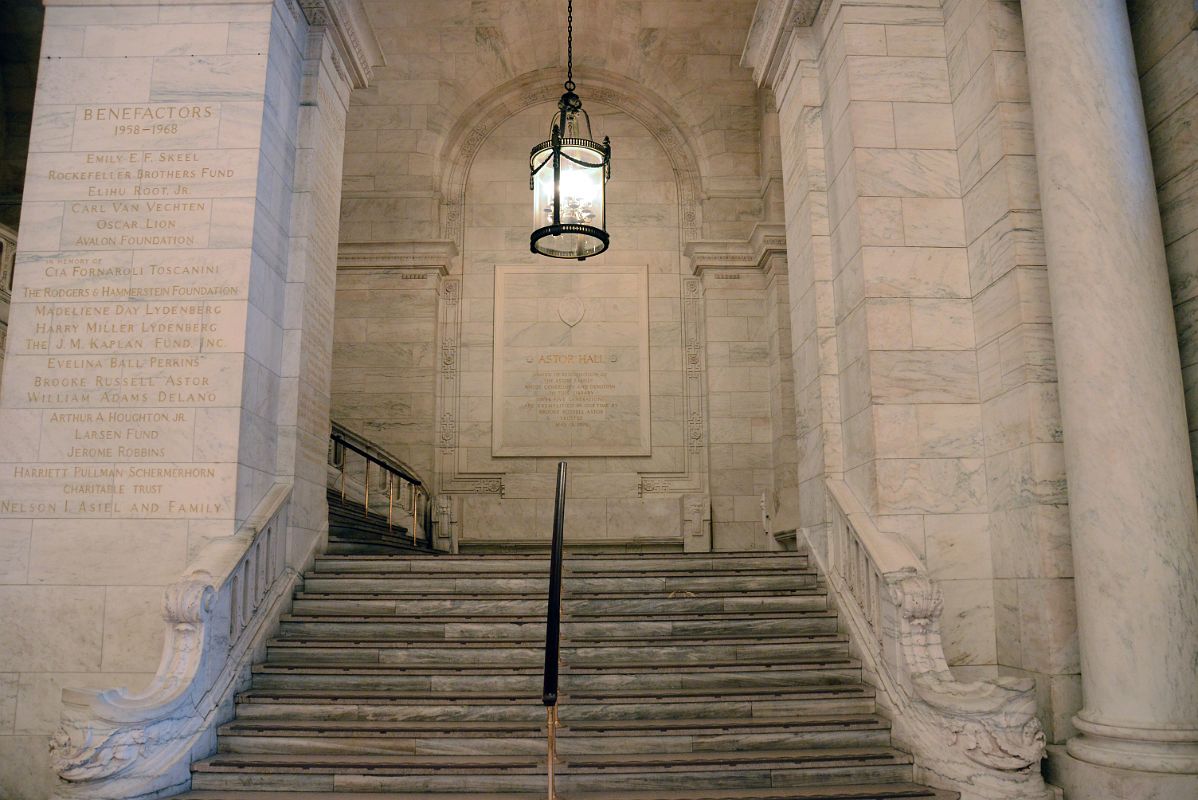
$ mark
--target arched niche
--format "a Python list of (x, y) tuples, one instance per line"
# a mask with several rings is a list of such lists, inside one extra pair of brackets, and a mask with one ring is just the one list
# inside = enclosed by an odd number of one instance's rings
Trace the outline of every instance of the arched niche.
[[(508, 118), (530, 107), (554, 102), (563, 92), (560, 69), (547, 69), (525, 74), (503, 85), (478, 102), (458, 120), (445, 139), (439, 157), (442, 178), (441, 236), (457, 244), (460, 253), (463, 241), (466, 182), (475, 157), (485, 141)], [(670, 159), (678, 189), (680, 246), (701, 236), (702, 202), (700, 156), (695, 144), (701, 141), (664, 99), (623, 76), (600, 70), (578, 70), (577, 81), (584, 104), (602, 104), (616, 108), (641, 123), (652, 135)], [(613, 168), (619, 170), (618, 142), (613, 141), (617, 153)], [(545, 118), (546, 134), (552, 108), (548, 106)]]

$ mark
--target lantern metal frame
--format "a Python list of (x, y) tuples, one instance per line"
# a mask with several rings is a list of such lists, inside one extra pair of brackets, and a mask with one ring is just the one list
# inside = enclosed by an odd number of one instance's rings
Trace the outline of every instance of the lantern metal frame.
[[(582, 107), (582, 100), (574, 91), (576, 86), (572, 79), (572, 0), (568, 5), (567, 79), (564, 85), (565, 91), (558, 103), (558, 109), (551, 121), (549, 138), (533, 147), (529, 156), (530, 188), (535, 192), (538, 173), (547, 167), (553, 170), (552, 216), (549, 224), (537, 228), (530, 234), (530, 249), (532, 253), (558, 258), (583, 260), (604, 252), (609, 246), (610, 238), (606, 228), (606, 185), (611, 175), (611, 147), (609, 138), (605, 137), (601, 143), (594, 140), (589, 115)], [(598, 225), (567, 221), (563, 222), (562, 194), (562, 171), (563, 159), (573, 165), (571, 169), (600, 169), (598, 185)], [(553, 237), (574, 234), (576, 242), (590, 243), (591, 247), (567, 249), (551, 247)], [(594, 155), (594, 161), (572, 156), (566, 149), (588, 151)], [(580, 117), (585, 126), (585, 137), (579, 134)], [(538, 213), (537, 199), (534, 194), (534, 214)]]

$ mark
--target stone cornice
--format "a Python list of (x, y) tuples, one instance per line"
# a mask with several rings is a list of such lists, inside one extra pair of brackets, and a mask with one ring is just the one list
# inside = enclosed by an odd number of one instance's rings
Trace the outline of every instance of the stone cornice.
[(373, 76), (373, 67), (386, 63), (380, 46), (360, 0), (298, 0), (309, 25), (326, 27), (331, 35), (332, 42), (342, 63), (346, 66), (353, 88), (366, 88)]
[(773, 86), (784, 58), (786, 34), (796, 28), (811, 25), (820, 7), (822, 0), (758, 0), (744, 50), (740, 62), (742, 66), (752, 68), (757, 86)]
[(748, 240), (695, 240), (685, 244), (684, 253), (690, 260), (693, 274), (700, 276), (709, 271), (755, 270), (770, 275), (777, 267), (777, 255), (785, 256), (786, 246), (784, 225), (759, 223), (754, 228)]
[(364, 243), (340, 243), (338, 250), (338, 269), (392, 269), (435, 270), (442, 275), (448, 274), (450, 264), (458, 252), (454, 242), (447, 240), (423, 240), (417, 241), (368, 242)]

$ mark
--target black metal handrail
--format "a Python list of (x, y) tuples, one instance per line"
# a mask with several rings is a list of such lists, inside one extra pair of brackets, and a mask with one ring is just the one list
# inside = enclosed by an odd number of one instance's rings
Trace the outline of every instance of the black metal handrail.
[(551, 707), (556, 705), (558, 697), (558, 667), (560, 648), (560, 617), (565, 500), (566, 474), (567, 466), (565, 461), (558, 463), (557, 481), (551, 550), (544, 670), (543, 695), (544, 706)]
[(548, 598), (543, 690), (542, 699), (547, 711), (549, 800), (554, 799), (554, 763), (556, 755), (555, 739), (558, 721), (557, 706), (559, 695), (560, 628), (562, 581), (562, 570), (567, 463), (563, 461), (558, 463), (550, 563), (550, 572)]

